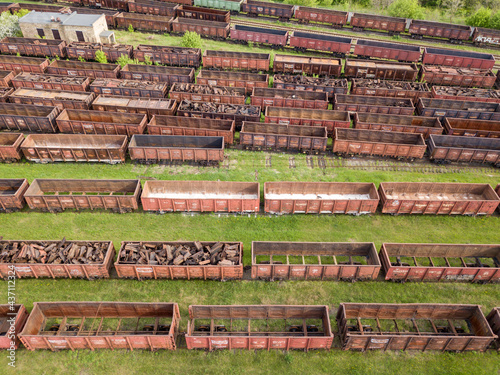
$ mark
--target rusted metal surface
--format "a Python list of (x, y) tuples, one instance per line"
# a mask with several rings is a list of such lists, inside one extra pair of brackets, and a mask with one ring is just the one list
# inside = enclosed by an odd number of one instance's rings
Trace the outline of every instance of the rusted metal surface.
[(215, 71), (205, 70), (201, 70), (198, 75), (196, 80), (197, 84), (217, 86), (234, 87), (242, 87), (246, 88), (246, 93), (250, 94), (255, 87), (267, 88), (269, 77), (267, 74), (244, 73), (236, 72)]
[(445, 133), (449, 135), (494, 138), (500, 138), (500, 123), (497, 121), (470, 119), (466, 119), (448, 118), (446, 116), (443, 120), (443, 125), (445, 129)]
[(63, 13), (67, 13), (67, 12), (69, 8), (67, 7), (63, 7), (55, 5), (38, 4), (28, 3), (19, 3), (20, 9), (26, 9), (30, 11), (46, 12)]
[(12, 78), (12, 85), (16, 88), (30, 88), (52, 90), (81, 91), (87, 91), (90, 84), (90, 79), (87, 77), (79, 77), (60, 75), (54, 75), (30, 73), (21, 73)]
[(300, 75), (283, 75), (275, 74), (273, 78), (273, 88), (301, 91), (320, 91), (328, 93), (329, 98), (332, 99), (335, 94), (348, 94), (348, 83), (347, 79), (331, 79), (327, 77), (311, 77)]
[(406, 63), (382, 61), (380, 62), (374, 61), (358, 60), (346, 59), (344, 70), (344, 75), (347, 77), (359, 78), (376, 79), (393, 80), (414, 81), (417, 79), (418, 71), (416, 64), (412, 63)]
[(304, 91), (288, 90), (272, 88), (254, 88), (251, 97), (251, 104), (257, 106), (264, 108), (270, 106), (278, 107), (297, 108), (320, 109), (324, 110), (328, 109), (328, 94), (325, 92), (318, 92)]
[(205, 118), (198, 118), (174, 116), (168, 116), (154, 115), (147, 126), (147, 133), (153, 135), (166, 135), (189, 136), (200, 136), (223, 137), (226, 144), (232, 144), (234, 138), (235, 124), (234, 120), (220, 120)]
[(96, 94), (101, 95), (111, 95), (135, 97), (154, 98), (163, 98), (166, 96), (168, 89), (168, 84), (163, 82), (158, 82), (143, 80), (119, 79), (96, 79), (90, 86), (90, 90)]
[(20, 8), (18, 3), (15, 3), (4, 2), (0, 3), (0, 11), (1, 13), (5, 12), (9, 12), (9, 13), (13, 12), (17, 12)]
[(436, 85), (445, 85), (454, 86), (471, 87), (490, 88), (495, 85), (496, 77), (490, 70), (469, 69), (463, 68), (444, 67), (436, 66), (422, 66), (420, 73), (421, 80), (429, 84)]
[(380, 59), (384, 59), (395, 60), (405, 62), (413, 62), (415, 63), (419, 62), (421, 54), (419, 46), (398, 44), (368, 40), (358, 39), (355, 45), (353, 54), (361, 58), (368, 58), (372, 57)]
[(423, 351), (434, 350), (459, 352), (472, 351), (485, 351), (496, 337), (493, 333), (479, 305), (425, 304), (390, 304), (368, 303), (341, 303), (337, 315), (337, 322), (343, 350), (419, 350)]
[(131, 159), (145, 164), (156, 163), (166, 161), (183, 161), (207, 164), (218, 163), (224, 159), (224, 141), (223, 137), (197, 136), (186, 136), (146, 135), (133, 135), (130, 141), (128, 148)]
[[(243, 44), (247, 44), (250, 42), (260, 44), (267, 44), (278, 47), (281, 46), (283, 47), (287, 45), (289, 32), (285, 30), (280, 30), (269, 28), (262, 28), (235, 24), (230, 30), (230, 40), (239, 41)], [(265, 70), (269, 70), (269, 67)]]
[(65, 109), (88, 109), (95, 97), (94, 93), (57, 90), (45, 90), (22, 88), (18, 88), (9, 95), (9, 99), (12, 103), (27, 104), (31, 104), (41, 106), (53, 106), (59, 108), (60, 110)]
[(67, 60), (55, 60), (47, 67), (47, 73), (50, 74), (66, 75), (71, 76), (81, 76), (95, 78), (117, 78), (121, 67), (117, 64), (103, 64), (95, 62), (65, 61)]
[(265, 182), (264, 189), (265, 212), (276, 214), (298, 213), (327, 214), (352, 214), (357, 215), (375, 213), (379, 202), (379, 197), (374, 183), (325, 182)]
[(273, 349), (285, 350), (296, 349), (308, 351), (310, 349), (330, 349), (333, 342), (328, 306), (312, 305), (190, 305), (189, 310), (190, 320), (187, 327), (186, 340), (188, 349), (203, 349), (207, 350), (224, 349), (245, 349), (249, 350), (262, 349), (268, 350)]
[(92, 109), (99, 111), (108, 111), (147, 114), (149, 120), (155, 115), (168, 115), (170, 116), (175, 114), (177, 109), (177, 104), (175, 100), (154, 98), (139, 98), (122, 96), (98, 95), (92, 104)]
[(297, 6), (295, 9), (294, 18), (298, 20), (302, 23), (319, 23), (330, 24), (335, 27), (341, 27), (347, 24), (348, 12), (326, 9), (311, 7)]
[(104, 14), (106, 19), (106, 23), (107, 23), (109, 29), (112, 29), (116, 27), (116, 18), (120, 13), (120, 12), (112, 10), (102, 9), (90, 9), (92, 8), (77, 6), (79, 7), (69, 7), (72, 12), (76, 12), (80, 14)]
[(21, 146), (24, 155), (28, 160), (41, 163), (56, 162), (101, 162), (113, 164), (125, 162), (127, 143), (127, 136), (121, 135), (108, 135), (54, 134), (49, 135), (41, 134), (29, 134)]
[(12, 80), (15, 76), (14, 72), (1, 70), (0, 73), (0, 87), (7, 88), (8, 88), (11, 86), (11, 82)]
[(243, 279), (243, 264), (242, 260), (243, 250), (243, 242), (192, 242), (182, 241), (164, 242), (142, 241), (140, 242), (122, 242), (115, 268), (119, 278), (150, 279), (188, 279), (218, 280)]
[(148, 349), (152, 351), (160, 349), (175, 350), (180, 318), (178, 305), (174, 303), (116, 302), (82, 302), (36, 302), (23, 330), (19, 335), (22, 342), (26, 348), (32, 351), (42, 349), (56, 351), (60, 350), (105, 349)]
[(333, 152), (342, 155), (351, 155), (355, 154), (366, 155), (372, 155), (410, 160), (423, 158), (425, 152), (427, 147), (422, 134), (416, 133), (415, 134), (398, 132), (392, 132), (373, 130), (352, 129), (336, 128), (333, 141)]
[[(105, 53), (108, 62), (115, 62), (123, 55), (132, 59), (133, 49), (133, 45), (113, 44), (107, 44), (84, 42), (70, 42), (66, 48), (68, 58), (73, 59), (77, 59), (81, 57), (87, 60), (96, 60), (96, 51), (101, 51)], [(130, 4), (134, 4), (132, 1)]]
[(57, 126), (61, 133), (82, 134), (101, 134), (124, 135), (130, 136), (134, 134), (143, 134), (147, 124), (147, 116), (143, 114), (91, 111), (81, 110), (63, 110), (56, 119)]
[(486, 44), (495, 45), (500, 45), (500, 34), (499, 30), (494, 29), (490, 29), (478, 27), (474, 27), (474, 31), (473, 33), (472, 40), (474, 44), (482, 46)]
[(152, 65), (142, 65), (128, 64), (120, 71), (121, 78), (132, 80), (138, 80), (160, 82), (166, 83), (167, 85), (171, 85), (175, 83), (194, 83), (194, 68), (167, 67)]
[(56, 133), (55, 119), (59, 113), (59, 109), (55, 107), (30, 105), (24, 104), (0, 103), (0, 129), (6, 129), (10, 131), (23, 131), (47, 133)]
[(187, 5), (182, 5), (176, 9), (176, 13), (177, 17), (190, 18), (209, 21), (223, 22), (230, 23), (230, 12), (225, 10), (213, 9), (202, 7), (198, 7)]
[(357, 13), (353, 13), (350, 20), (350, 23), (353, 28), (359, 30), (369, 29), (382, 30), (387, 31), (390, 35), (394, 34), (398, 34), (405, 31), (406, 25), (406, 18), (389, 17), (377, 15)]
[(383, 243), (380, 252), (380, 257), (384, 270), (386, 280), (400, 281), (404, 282), (409, 281), (462, 281), (485, 282), (500, 282), (500, 245), (443, 244)]
[(375, 96), (351, 95), (335, 94), (334, 99), (334, 110), (356, 112), (362, 112), (377, 113), (401, 115), (413, 115), (414, 110), (412, 99), (406, 98), (379, 97)]
[(266, 149), (277, 150), (281, 149), (288, 150), (295, 150), (305, 152), (322, 152), (326, 151), (328, 138), (326, 128), (321, 127), (283, 125), (269, 124), (256, 122), (243, 122), (240, 134), (240, 144), (247, 148), (254, 149)]
[(427, 36), (439, 38), (445, 38), (455, 40), (469, 40), (472, 30), (470, 26), (428, 21), (418, 20), (411, 20), (409, 28), (409, 33), (418, 37)]
[(28, 180), (24, 179), (0, 179), (0, 212), (10, 212), (20, 210), (25, 206), (25, 200), (24, 195), (29, 186)]
[(153, 15), (130, 13), (123, 12), (116, 16), (115, 20), (117, 28), (122, 29), (128, 29), (130, 24), (136, 30), (142, 31), (162, 33), (167, 33), (172, 31), (171, 25), (174, 19), (170, 17), (160, 17)]
[(449, 87), (439, 86), (432, 86), (432, 97), (435, 98), (444, 99), (461, 100), (463, 99), (471, 101), (490, 102), (496, 103), (500, 103), (500, 90), (472, 88)]
[(82, 278), (91, 280), (99, 278), (109, 278), (111, 267), (116, 254), (112, 241), (69, 241), (64, 238), (62, 241), (40, 240), (31, 241), (23, 240), (0, 240), (0, 276), (5, 279), (14, 272), (17, 278)]
[(166, 46), (147, 45), (139, 44), (134, 50), (134, 58), (135, 58), (144, 63), (146, 55), (151, 62), (166, 65), (170, 65), (188, 67), (199, 67), (201, 64), (201, 49), (193, 48), (174, 47)]
[(154, 15), (156, 16), (171, 17), (175, 17), (177, 13), (177, 10), (180, 6), (176, 4), (161, 1), (145, 0), (136, 0), (130, 1), (128, 3), (129, 12), (133, 12), (137, 13)]
[(428, 98), (420, 98), (416, 106), (417, 113), (422, 116), (443, 117), (490, 120), (500, 121), (500, 103), (490, 103), (469, 101)]
[(18, 161), (21, 159), (20, 146), (24, 139), (24, 135), (20, 133), (0, 133), (0, 161), (7, 162)]
[(465, 68), (482, 69), (492, 69), (495, 64), (495, 60), (494, 56), (490, 54), (466, 51), (446, 49), (442, 49), (426, 47), (423, 52), (422, 59), (422, 64), (445, 66), (461, 67)]
[(247, 0), (241, 3), (241, 12), (245, 12), (252, 16), (256, 17), (260, 15), (270, 16), (274, 17), (278, 17), (280, 21), (289, 21), (289, 19), (293, 17), (294, 13), (294, 6), (289, 4), (285, 4), (272, 2), (267, 2), (251, 0)]
[(253, 279), (276, 280), (348, 280), (352, 281), (359, 280), (375, 280), (380, 272), (381, 265), (374, 243), (312, 242), (267, 242), (252, 241), (252, 266), (251, 273)]
[(349, 128), (351, 124), (350, 121), (350, 117), (348, 112), (325, 110), (315, 110), (300, 108), (267, 107), (265, 110), (265, 122), (273, 124), (290, 125), (317, 126), (325, 126), (329, 134), (332, 134), (334, 129), (338, 127)]
[[(0, 306), (0, 349), (7, 350), (18, 349), (20, 342), (18, 335), (21, 332), (28, 317), (28, 313), (23, 305), (19, 304), (5, 304)], [(13, 341), (14, 345), (11, 344)]]
[(98, 210), (102, 209), (117, 212), (128, 212), (138, 209), (138, 205), (141, 189), (141, 185), (139, 180), (96, 180), (88, 179), (84, 180), (70, 179), (35, 179), (26, 193), (25, 197), (30, 209), (54, 212), (58, 212), (67, 209), (74, 209), (78, 210), (85, 209)]
[(243, 121), (249, 121), (258, 122), (260, 121), (261, 107), (250, 105), (241, 105), (223, 104), (211, 103), (191, 102), (184, 100), (179, 105), (177, 116), (180, 116), (202, 118), (223, 119), (235, 120), (235, 125), (239, 127)]
[(422, 97), (430, 98), (432, 95), (430, 89), (426, 83), (415, 82), (395, 81), (364, 79), (353, 79), (352, 82), (350, 95), (380, 96), (402, 98), (410, 98), (415, 104), (419, 97)]
[(143, 192), (141, 196), (141, 200), (144, 211), (175, 212), (191, 211), (196, 212), (259, 212), (260, 198), (259, 182), (211, 181), (165, 181), (146, 181)]
[(496, 349), (500, 351), (500, 308), (495, 306), (486, 318), (490, 327), (491, 327), (492, 331), (496, 336), (497, 334), (496, 343)]
[(87, 5), (91, 8), (96, 8), (115, 9), (120, 10), (124, 12), (128, 12), (128, 1), (126, 0), (83, 0), (85, 6), (86, 5)]
[(66, 58), (66, 41), (61, 40), (15, 37), (4, 37), (0, 42), (0, 52), (4, 54), (21, 55), (23, 56), (52, 57)]
[(443, 133), (443, 127), (439, 119), (432, 117), (416, 116), (394, 115), (367, 113), (360, 112), (354, 114), (354, 128), (359, 129), (388, 131), (393, 132), (418, 133), (422, 134), (427, 139), (430, 134), (435, 134), (439, 135)]
[(273, 62), (273, 73), (298, 74), (304, 74), (315, 75), (313, 74), (340, 77), (342, 70), (342, 63), (340, 59), (325, 58), (289, 55), (283, 55), (275, 54)]
[(379, 191), (382, 207), (382, 213), (387, 213), (395, 215), (400, 214), (434, 214), (457, 215), (491, 215), (499, 204), (500, 200), (489, 184), (459, 183), (432, 183), (428, 182), (420, 183), (382, 182), (379, 187)]
[(430, 159), (436, 162), (474, 162), (491, 164), (500, 167), (500, 139), (496, 138), (484, 138), (463, 136), (441, 135), (431, 135), (428, 142)]
[(188, 31), (195, 32), (202, 36), (208, 37), (212, 39), (220, 40), (224, 40), (229, 37), (230, 33), (230, 24), (225, 22), (219, 22), (199, 20), (195, 19), (183, 18), (177, 18), (171, 22), (172, 32), (178, 34), (183, 34)]
[(268, 71), (270, 63), (270, 54), (262, 53), (232, 52), (232, 51), (205, 50), (202, 57), (204, 69), (216, 68), (217, 69), (228, 69), (254, 71)]
[(325, 34), (314, 33), (310, 33), (299, 31), (294, 31), (289, 39), (289, 45), (299, 51), (305, 52), (307, 50), (332, 52), (337, 56), (344, 56), (349, 53), (351, 49), (352, 39), (347, 37), (342, 37)]
[(49, 60), (44, 58), (28, 57), (24, 57), (5, 55), (0, 55), (0, 70), (4, 70), (13, 71), (16, 73), (25, 72), (40, 73), (44, 73), (47, 68), (49, 64)]
[(246, 98), (246, 89), (238, 87), (228, 87), (204, 85), (174, 83), (171, 88), (169, 93), (169, 97), (180, 102), (184, 100), (219, 103), (232, 104), (245, 104)]

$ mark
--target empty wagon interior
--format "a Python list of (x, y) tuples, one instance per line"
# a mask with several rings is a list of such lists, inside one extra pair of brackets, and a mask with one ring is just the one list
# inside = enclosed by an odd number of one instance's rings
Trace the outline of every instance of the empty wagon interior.
[(342, 94), (335, 94), (335, 103), (344, 104), (370, 105), (384, 106), (399, 107), (413, 107), (411, 99), (405, 98), (380, 97), (374, 96), (348, 95)]
[(14, 104), (0, 103), (0, 114), (3, 116), (9, 115), (16, 116), (34, 116), (43, 117), (48, 116), (54, 111), (54, 107), (39, 106), (33, 105)]
[(59, 115), (57, 120), (83, 121), (87, 121), (97, 123), (111, 123), (120, 125), (129, 124), (140, 124), (144, 119), (144, 115), (140, 114), (126, 113), (113, 112), (101, 111), (97, 111), (75, 110), (67, 109)]
[(500, 122), (487, 120), (467, 119), (451, 118), (445, 117), (444, 122), (449, 128), (454, 129), (471, 129), (476, 130), (491, 131), (500, 132)]
[(319, 40), (332, 42), (341, 43), (351, 44), (352, 39), (350, 38), (334, 36), (323, 34), (315, 33), (311, 33), (296, 31), (294, 31), (293, 36), (295, 37), (311, 39), (315, 39)]
[[(271, 28), (264, 29), (256, 27), (247, 26), (241, 25), (236, 25), (238, 24), (234, 25), (234, 29), (240, 31), (245, 31), (255, 33), (261, 33), (285, 36), (288, 31), (284, 30), (270, 29)], [(273, 4), (273, 6), (275, 5), (277, 4)]]
[(293, 200), (300, 199), (318, 199), (341, 200), (349, 199), (360, 200), (379, 199), (374, 183), (368, 183), (320, 182), (265, 182), (264, 195), (266, 200), (281, 199)]
[(88, 92), (64, 91), (60, 90), (42, 90), (23, 88), (18, 88), (10, 95), (16, 97), (27, 97), (39, 99), (64, 100), (65, 101), (69, 100), (86, 101), (89, 97), (94, 95)]
[(0, 147), (7, 146), (12, 146), (18, 141), (20, 136), (23, 137), (22, 134), (18, 133), (3, 133), (5, 134), (0, 133)]
[(473, 101), (465, 101), (445, 99), (427, 98), (419, 98), (422, 102), (424, 108), (434, 108), (452, 110), (478, 111), (481, 112), (500, 112), (500, 104), (498, 103), (477, 102)]
[[(12, 305), (8, 304), (0, 305), (0, 337), (6, 336), (11, 328), (11, 323), (9, 320), (15, 317), (19, 311), (22, 305), (16, 304)], [(17, 331), (13, 333), (18, 333)]]
[(350, 121), (349, 113), (345, 111), (318, 110), (299, 108), (271, 107), (267, 107), (265, 112), (266, 116), (271, 117), (298, 118), (310, 119), (319, 120), (342, 121)]
[(360, 45), (364, 46), (373, 47), (402, 50), (416, 52), (420, 52), (420, 47), (416, 46), (390, 43), (367, 40), (359, 39), (356, 43), (356, 45)]
[(132, 64), (128, 64), (122, 68), (122, 71), (126, 71), (144, 73), (155, 73), (177, 75), (188, 75), (195, 71), (191, 68), (173, 67), (167, 66), (145, 65)]
[(255, 88), (253, 91), (252, 96), (259, 97), (266, 97), (281, 98), (290, 99), (313, 100), (320, 100), (327, 101), (327, 93), (325, 92), (312, 91), (292, 90), (285, 89), (267, 88)]
[(61, 68), (81, 70), (92, 70), (109, 71), (113, 71), (118, 68), (118, 64), (106, 64), (94, 62), (83, 62), (77, 61), (59, 60), (55, 60), (49, 67)]
[(191, 148), (214, 149), (223, 149), (224, 145), (224, 137), (214, 137), (206, 136), (208, 137), (188, 136), (174, 136), (152, 135), (134, 135), (129, 143), (129, 147), (142, 147), (165, 148)]
[(438, 128), (442, 127), (438, 119), (434, 117), (414, 116), (381, 114), (375, 113), (357, 112), (355, 115), (355, 122), (372, 124), (391, 125), (421, 126), (433, 128), (433, 127)]
[[(424, 52), (431, 54), (446, 55), (450, 56), (463, 57), (480, 59), (491, 60), (495, 58), (491, 54), (474, 52), (464, 51), (459, 50), (447, 49), (432, 48), (426, 47)], [(454, 28), (460, 25), (452, 25)], [(467, 29), (469, 28), (467, 25)]]
[(240, 81), (249, 81), (268, 82), (268, 75), (264, 74), (248, 73), (233, 72), (221, 71), (201, 70), (197, 77), (202, 78), (207, 78), (207, 79), (211, 78), (216, 79), (226, 79)]
[(204, 54), (205, 56), (214, 57), (224, 57), (237, 58), (260, 59), (268, 59), (270, 58), (270, 54), (262, 53), (254, 53), (240, 52), (226, 51), (210, 50), (206, 50)]
[(214, 199), (218, 198), (225, 199), (257, 199), (260, 197), (259, 184), (251, 182), (236, 182), (214, 181), (146, 181), (142, 195), (143, 198), (162, 198), (195, 199)]
[(347, 129), (343, 128), (335, 128), (335, 136), (334, 141), (348, 141), (359, 142), (382, 143), (388, 143), (412, 145), (420, 145), (425, 146), (425, 142), (421, 134), (417, 133), (389, 132), (373, 130)]
[(252, 264), (272, 264), (327, 265), (380, 265), (380, 261), (373, 243), (334, 243), (312, 242), (284, 242), (254, 241), (252, 244)]
[(42, 148), (77, 149), (118, 149), (123, 147), (127, 140), (127, 136), (104, 135), (89, 135), (67, 134), (52, 134), (48, 135), (42, 134), (32, 134), (27, 137), (22, 146), (24, 148), (28, 148), (32, 147), (37, 148)]
[(443, 183), (381, 183), (380, 188), (384, 195), (389, 199), (416, 200), (434, 200), (438, 201), (447, 200), (457, 201), (480, 200), (491, 200), (498, 201), (499, 199), (489, 184)]
[(301, 126), (270, 124), (251, 122), (243, 122), (242, 128), (240, 133), (257, 133), (275, 135), (300, 136), (301, 137), (314, 137), (327, 138), (327, 131), (325, 127), (321, 127)]
[[(275, 55), (274, 60), (275, 64), (277, 62), (301, 64), (314, 64), (335, 65), (341, 65), (341, 59), (337, 59), (314, 57), (301, 56), (289, 55)], [(338, 38), (325, 35), (314, 34), (313, 36), (316, 40), (317, 35), (320, 38)], [(301, 34), (305, 34), (298, 32), (294, 32), (294, 35)], [(350, 40), (346, 43), (350, 43)], [(345, 39), (344, 37), (340, 39)]]
[(35, 179), (26, 192), (25, 196), (48, 195), (111, 195), (115, 196), (126, 195), (137, 195), (140, 189), (140, 184), (139, 180), (75, 180), (53, 179)]
[(187, 117), (173, 116), (154, 115), (148, 125), (149, 126), (181, 127), (201, 129), (221, 130), (230, 131), (234, 131), (234, 120), (228, 120), (216, 119)]
[(431, 135), (430, 142), (436, 147), (442, 147), (464, 149), (474, 149), (491, 150), (500, 153), (500, 138), (494, 138), (473, 137), (465, 136)]
[(5, 63), (15, 63), (27, 65), (39, 65), (48, 60), (44, 58), (30, 57), (20, 56), (4, 55), (0, 55), (0, 62)]
[(15, 195), (18, 190), (23, 184), (26, 180), (24, 179), (0, 179), (0, 195)]

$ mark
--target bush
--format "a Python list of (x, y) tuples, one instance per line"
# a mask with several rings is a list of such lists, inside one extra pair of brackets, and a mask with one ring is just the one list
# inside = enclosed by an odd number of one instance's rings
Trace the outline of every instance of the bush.
[(424, 10), (419, 4), (418, 0), (396, 0), (387, 8), (390, 16), (417, 19), (424, 19)]
[(86, 62), (85, 58), (82, 56), (78, 56), (78, 61), (82, 62)]
[(128, 32), (133, 33), (134, 31), (134, 29), (132, 25), (130, 23), (128, 27)]
[(200, 48), (202, 47), (202, 43), (201, 36), (195, 32), (194, 32), (189, 31), (184, 34), (182, 38), (181, 45), (182, 47), (191, 48)]
[(132, 59), (126, 55), (122, 54), (117, 60), (117, 64), (119, 64), (122, 68), (126, 65), (129, 64), (133, 64), (146, 65), (143, 63), (138, 61), (138, 59)]
[(152, 63), (151, 58), (147, 55), (145, 55), (144, 58), (144, 63), (147, 65), (152, 65)]
[(498, 11), (490, 17), (489, 27), (495, 29), (500, 29), (500, 11)]
[(95, 54), (95, 59), (98, 63), (102, 63), (104, 64), (108, 63), (108, 61), (105, 53), (101, 50), (97, 50)]
[(22, 36), (22, 34), (19, 25), (19, 17), (10, 13), (6, 11), (0, 15), (0, 39), (3, 39), (5, 37), (9, 37)]
[(476, 27), (480, 27), (489, 28), (492, 15), (492, 14), (491, 10), (483, 7), (481, 7), (474, 13), (467, 17), (465, 21), (467, 25)]
[(312, 7), (316, 7), (318, 4), (319, 3), (315, 0), (285, 0), (284, 3), (287, 4), (303, 6)]

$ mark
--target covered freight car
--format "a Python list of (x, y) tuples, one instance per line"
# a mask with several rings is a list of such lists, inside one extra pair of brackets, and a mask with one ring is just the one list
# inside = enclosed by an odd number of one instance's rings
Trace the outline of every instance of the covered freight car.
[(431, 134), (435, 134), (439, 135), (443, 133), (443, 127), (439, 119), (434, 117), (395, 115), (391, 115), (385, 114), (360, 112), (354, 114), (354, 128), (358, 129), (379, 130), (393, 132), (416, 133), (421, 133), (426, 139)]
[(342, 62), (340, 59), (336, 59), (313, 57), (290, 55), (283, 55), (275, 54), (273, 62), (273, 72), (276, 73), (297, 74), (320, 75), (334, 76), (339, 77), (342, 72)]
[(355, 45), (353, 54), (361, 58), (369, 58), (373, 57), (379, 59), (384, 59), (415, 63), (419, 62), (421, 54), (420, 47), (411, 45), (398, 44), (368, 40), (358, 39)]
[(66, 41), (49, 39), (28, 38), (18, 37), (6, 37), (0, 40), (0, 53), (25, 56), (48, 57), (46, 56), (64, 58), (66, 57)]
[(0, 179), (0, 212), (9, 212), (21, 210), (25, 204), (25, 200), (24, 195), (29, 186), (28, 180), (24, 179)]
[(208, 21), (184, 18), (177, 18), (171, 22), (172, 33), (177, 34), (183, 34), (188, 31), (195, 32), (203, 37), (207, 37), (211, 39), (220, 40), (224, 40), (228, 38), (230, 34), (230, 24), (225, 22), (220, 22)]
[(205, 50), (202, 57), (204, 69), (228, 69), (252, 71), (261, 71), (265, 72), (269, 70), (270, 62), (270, 54), (262, 53), (234, 52), (232, 51)]
[(55, 133), (56, 131), (55, 120), (59, 112), (58, 108), (51, 106), (30, 105), (26, 104), (0, 103), (0, 130), (6, 129), (10, 131), (16, 131), (48, 133)]
[(383, 61), (371, 61), (346, 59), (344, 70), (345, 77), (360, 78), (375, 79), (412, 81), (416, 81), (419, 70), (416, 65), (412, 63), (406, 63)]
[(24, 135), (20, 133), (0, 133), (0, 162), (12, 162), (21, 160), (20, 146), (24, 139)]
[(494, 56), (490, 54), (466, 51), (446, 49), (442, 49), (426, 47), (422, 56), (422, 64), (448, 66), (488, 70), (493, 68), (495, 64), (495, 60)]
[(311, 33), (296, 31), (295, 30), (291, 36), (290, 35), (289, 45), (299, 51), (313, 50), (318, 51), (333, 52), (335, 56), (343, 57), (350, 52), (351, 48), (352, 40), (351, 38), (328, 35), (328, 34)]
[(147, 56), (152, 63), (156, 63), (164, 65), (169, 65), (185, 67), (199, 67), (201, 63), (201, 49), (195, 48), (174, 47), (168, 46), (147, 45), (139, 44), (134, 50), (134, 58), (138, 59), (140, 62), (144, 62)]
[(298, 20), (301, 23), (313, 23), (328, 24), (336, 28), (340, 28), (347, 24), (348, 12), (312, 7), (297, 6), (295, 9), (294, 18)]
[(258, 27), (239, 25), (235, 24), (230, 31), (230, 36), (231, 40), (243, 42), (241, 43), (246, 44), (249, 42), (260, 44), (268, 44), (275, 47), (283, 47), (287, 45), (288, 40), (289, 32), (285, 30), (280, 30), (268, 28), (267, 29)]
[(431, 37), (449, 39), (453, 42), (457, 42), (460, 43), (469, 39), (473, 29), (469, 26), (443, 23), (430, 21), (416, 20), (411, 20), (409, 31), (412, 37), (422, 39), (423, 36), (427, 36)]
[(276, 17), (280, 20), (278, 21), (287, 22), (292, 18), (294, 14), (294, 5), (278, 3), (274, 2), (267, 2), (252, 0), (244, 0), (241, 5), (241, 12), (247, 13), (250, 16), (256, 17), (260, 15)]

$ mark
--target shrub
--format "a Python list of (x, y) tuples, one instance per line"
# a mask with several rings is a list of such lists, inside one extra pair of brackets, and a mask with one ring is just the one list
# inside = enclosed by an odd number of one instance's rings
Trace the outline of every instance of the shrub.
[(144, 58), (144, 63), (147, 65), (152, 65), (152, 62), (149, 56), (147, 55), (145, 55)]
[(489, 28), (492, 15), (492, 14), (491, 10), (483, 7), (481, 7), (474, 13), (467, 17), (465, 21), (467, 25), (476, 27), (480, 27)]
[(119, 64), (122, 68), (126, 65), (129, 64), (133, 64), (146, 65), (143, 63), (138, 61), (138, 59), (131, 59), (131, 58), (127, 56), (122, 54), (117, 60), (117, 64)]
[(193, 48), (200, 48), (202, 47), (202, 43), (201, 36), (195, 32), (194, 32), (189, 31), (184, 34), (182, 38), (181, 45), (182, 47)]
[(95, 54), (95, 60), (99, 63), (104, 63), (104, 64), (108, 63), (108, 61), (105, 53), (101, 50), (97, 50)]
[(78, 56), (78, 61), (82, 62), (86, 62), (86, 61), (83, 56)]
[(134, 29), (132, 25), (130, 23), (128, 27), (128, 32), (133, 33), (134, 31)]
[(390, 16), (417, 19), (424, 19), (424, 10), (419, 4), (418, 0), (396, 0), (387, 8)]
[(493, 14), (491, 18), (490, 17), (489, 27), (495, 29), (500, 29), (500, 11), (498, 11), (494, 14)]

